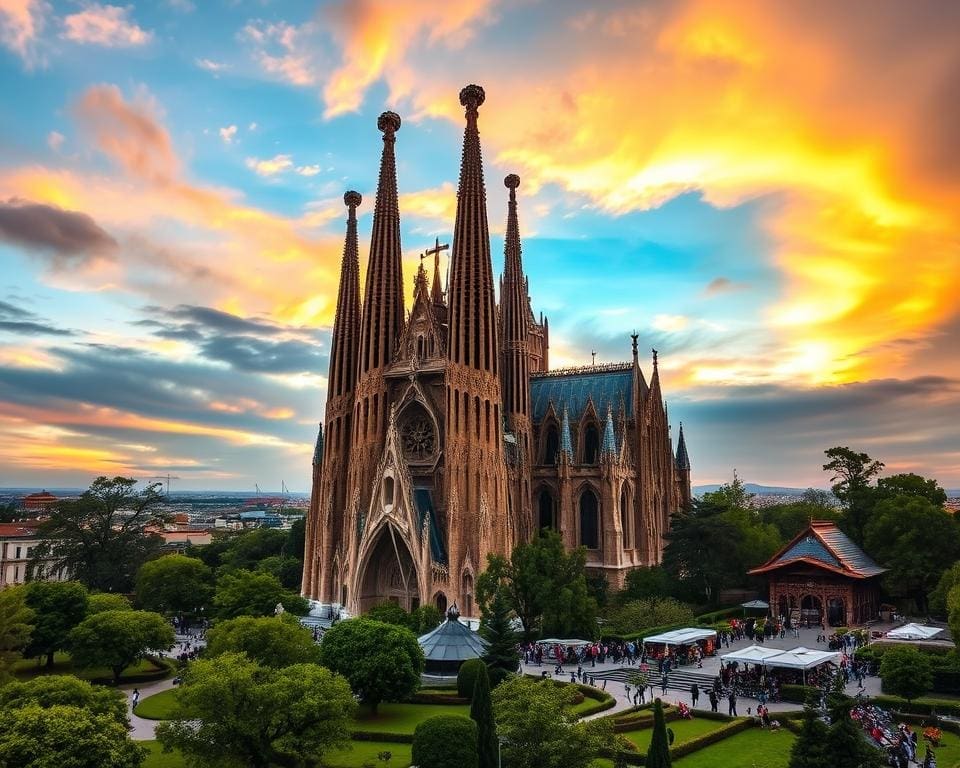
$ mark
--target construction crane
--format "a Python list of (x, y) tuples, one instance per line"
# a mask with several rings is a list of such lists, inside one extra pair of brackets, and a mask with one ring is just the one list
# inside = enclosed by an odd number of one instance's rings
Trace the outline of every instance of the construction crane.
[(169, 496), (170, 488), (170, 480), (177, 480), (182, 479), (178, 476), (173, 476), (167, 473), (167, 475), (152, 477), (147, 478), (148, 481), (165, 481), (166, 496)]

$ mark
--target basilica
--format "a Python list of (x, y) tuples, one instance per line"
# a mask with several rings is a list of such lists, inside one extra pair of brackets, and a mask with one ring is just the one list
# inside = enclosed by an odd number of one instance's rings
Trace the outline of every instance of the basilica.
[(567, 547), (585, 546), (589, 568), (619, 587), (630, 569), (659, 563), (670, 516), (690, 500), (690, 463), (681, 426), (674, 451), (654, 350), (648, 379), (641, 370), (635, 334), (627, 362), (551, 370), (549, 366), (549, 320), (534, 315), (521, 256), (518, 208), (519, 176), (511, 174), (503, 181), (508, 191), (504, 262), (496, 300), (478, 122), (485, 95), (481, 87), (469, 84), (459, 92), (466, 119), (448, 275), (441, 275), (439, 240), (430, 251), (432, 270), (420, 267), (414, 276), (413, 307), (405, 308), (395, 151), (401, 117), (386, 111), (377, 119), (383, 145), (362, 302), (356, 210), (362, 196), (346, 192), (346, 233), (331, 349), (325, 417), (316, 444), (302, 592), (317, 606), (356, 615), (388, 599), (408, 609), (430, 602), (443, 611), (455, 601), (465, 616), (477, 616), (473, 587), (490, 554), (504, 554), (548, 528), (558, 531)]

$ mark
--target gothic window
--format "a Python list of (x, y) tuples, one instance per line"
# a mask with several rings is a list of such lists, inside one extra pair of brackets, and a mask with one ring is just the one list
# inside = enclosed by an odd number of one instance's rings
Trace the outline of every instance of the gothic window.
[(598, 462), (600, 442), (599, 435), (599, 431), (595, 424), (591, 424), (586, 427), (584, 434), (583, 463), (588, 464), (595, 464)]
[(445, 615), (447, 610), (447, 598), (443, 592), (437, 592), (434, 597), (434, 603), (436, 607), (440, 613)]
[(424, 359), (424, 353), (425, 349), (424, 338), (421, 334), (417, 338), (417, 359)]
[(555, 424), (551, 424), (547, 427), (544, 443), (544, 464), (551, 465), (556, 464), (559, 450), (559, 437), (558, 430)]
[(633, 539), (627, 491), (625, 487), (621, 492), (620, 501), (620, 517), (622, 532), (623, 549), (629, 549), (633, 547)]
[(472, 615), (473, 605), (473, 578), (471, 574), (465, 573), (462, 577), (463, 615), (468, 617)]
[(403, 419), (400, 430), (403, 449), (405, 456), (411, 460), (425, 460), (434, 454), (436, 441), (432, 420), (424, 410), (418, 407), (410, 409), (409, 413)]
[(542, 531), (545, 529), (555, 529), (555, 507), (553, 497), (548, 488), (543, 486), (540, 491), (538, 497), (539, 521), (538, 530)]
[(597, 497), (591, 489), (585, 489), (580, 496), (579, 512), (580, 522), (580, 544), (590, 549), (597, 549), (599, 545), (599, 514)]
[(384, 478), (382, 498), (384, 507), (391, 507), (394, 503), (394, 488), (395, 482), (393, 477), (388, 476)]

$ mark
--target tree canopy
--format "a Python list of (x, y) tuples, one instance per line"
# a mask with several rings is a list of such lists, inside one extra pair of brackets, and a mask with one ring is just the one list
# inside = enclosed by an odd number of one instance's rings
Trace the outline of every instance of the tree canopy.
[(78, 499), (61, 501), (50, 510), (50, 514), (37, 531), (43, 540), (34, 550), (31, 560), (31, 569), (43, 568), (68, 573), (91, 589), (106, 592), (128, 592), (132, 590), (135, 576), (141, 565), (160, 550), (163, 538), (150, 530), (161, 525), (169, 518), (161, 507), (163, 499), (159, 484), (150, 485), (138, 492), (134, 489), (138, 481), (132, 478), (116, 477), (111, 479), (101, 476)]
[(518, 639), (512, 625), (509, 606), (503, 591), (498, 591), (483, 612), (479, 632), (487, 642), (487, 647), (481, 659), (490, 671), (490, 677), (493, 685), (498, 685), (507, 675), (517, 671), (519, 663), (517, 648)]
[(126, 698), (117, 690), (93, 685), (76, 677), (68, 675), (44, 675), (25, 681), (13, 681), (0, 688), (0, 709), (11, 709), (34, 704), (46, 709), (55, 706), (67, 706), (80, 708), (92, 714), (108, 716), (125, 727), (128, 725), (127, 705)]
[(844, 509), (843, 527), (856, 543), (863, 545), (864, 539), (864, 530), (872, 508), (873, 497), (869, 482), (883, 470), (883, 462), (874, 460), (866, 453), (852, 450), (848, 447), (839, 446), (825, 450), (828, 462), (823, 465), (823, 470), (831, 473), (832, 491)]
[(209, 567), (198, 559), (176, 554), (170, 554), (154, 559), (143, 564), (136, 577), (136, 591), (138, 604), (145, 609), (162, 613), (193, 613), (204, 607), (208, 606), (213, 592), (213, 573)]
[(25, 591), (22, 586), (0, 590), (0, 685), (5, 681), (7, 660), (16, 651), (23, 649), (28, 645), (33, 628), (34, 612), (27, 606)]
[(123, 670), (141, 659), (151, 650), (166, 650), (174, 644), (174, 636), (172, 626), (159, 614), (144, 611), (114, 610), (95, 614), (86, 618), (70, 632), (69, 645), (73, 661), (80, 668), (108, 667), (112, 671), (114, 684), (118, 684)]
[(884, 692), (902, 697), (910, 701), (927, 692), (932, 687), (932, 672), (930, 658), (915, 647), (907, 645), (897, 645), (886, 650), (881, 658), (880, 672)]
[(206, 655), (211, 658), (228, 653), (244, 653), (250, 658), (263, 666), (281, 668), (302, 663), (320, 663), (320, 648), (313, 640), (312, 632), (288, 614), (277, 616), (255, 618), (244, 616), (217, 623), (207, 633)]
[(87, 616), (109, 610), (132, 610), (132, 605), (129, 599), (125, 595), (108, 593), (95, 593), (89, 595), (87, 603)]
[(503, 763), (513, 768), (587, 768), (604, 748), (612, 746), (613, 741), (612, 722), (606, 718), (579, 722), (569, 706), (576, 694), (576, 688), (550, 679), (541, 680), (522, 677), (514, 677), (504, 682), (492, 692), (494, 714), (498, 735), (503, 741), (502, 751)]
[(77, 582), (34, 581), (24, 585), (27, 606), (34, 611), (33, 630), (29, 646), (24, 650), (24, 655), (28, 657), (47, 656), (47, 667), (53, 667), (55, 652), (66, 647), (70, 631), (86, 617), (88, 606), (88, 593), (85, 587)]
[(226, 572), (218, 578), (213, 601), (214, 611), (219, 618), (226, 619), (241, 616), (266, 616), (275, 614), (277, 603), (282, 604), (285, 610), (296, 615), (304, 615), (309, 608), (307, 601), (300, 596), (283, 588), (276, 576), (244, 570)]
[(165, 748), (175, 748), (200, 765), (240, 765), (261, 768), (277, 765), (314, 765), (329, 748), (347, 745), (350, 735), (349, 727), (357, 707), (347, 682), (327, 669), (313, 664), (298, 664), (278, 669), (263, 666), (239, 653), (227, 653), (210, 660), (201, 659), (188, 666), (176, 695), (177, 709), (174, 720), (158, 725), (157, 738)]
[(358, 697), (375, 713), (381, 701), (399, 701), (415, 693), (419, 687), (424, 665), (423, 651), (412, 632), (403, 627), (362, 618), (357, 618), (337, 623), (325, 632), (321, 646), (321, 661), (323, 665), (343, 676)]
[(520, 620), (526, 639), (538, 633), (561, 636), (578, 635), (593, 636), (596, 631), (596, 601), (590, 596), (585, 575), (586, 551), (583, 546), (567, 551), (559, 534), (553, 531), (544, 531), (543, 535), (515, 547), (509, 559), (496, 555), (489, 555), (487, 568), (477, 580), (477, 597), (481, 611), (492, 600), (497, 591), (502, 589), (510, 607)]

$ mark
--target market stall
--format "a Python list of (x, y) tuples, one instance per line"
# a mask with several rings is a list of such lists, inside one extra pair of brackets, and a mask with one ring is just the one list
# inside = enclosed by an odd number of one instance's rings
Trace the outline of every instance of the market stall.
[(942, 632), (943, 628), (913, 623), (911, 623), (887, 632), (885, 637), (889, 639), (905, 641), (912, 641), (929, 640), (934, 638)]
[(643, 645), (646, 655), (655, 659), (667, 658), (677, 661), (682, 664), (691, 663), (701, 656), (709, 656), (715, 654), (717, 634), (716, 630), (701, 628), (684, 628), (650, 636), (643, 640)]

